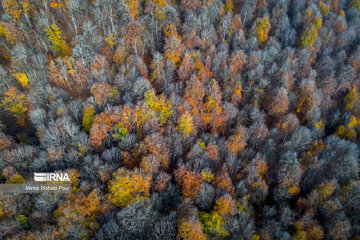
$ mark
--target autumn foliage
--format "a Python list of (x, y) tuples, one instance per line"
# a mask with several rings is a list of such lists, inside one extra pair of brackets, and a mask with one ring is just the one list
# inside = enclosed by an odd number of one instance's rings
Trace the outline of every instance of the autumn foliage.
[(176, 176), (178, 184), (178, 185), (182, 190), (183, 195), (186, 197), (194, 197), (196, 194), (200, 189), (200, 187), (202, 180), (201, 176), (182, 167), (176, 171)]
[(268, 33), (270, 29), (271, 25), (268, 17), (265, 17), (257, 19), (255, 29), (255, 33), (259, 43), (261, 44), (267, 41), (268, 37)]
[(18, 123), (22, 126), (26, 125), (25, 124), (25, 120), (28, 109), (29, 104), (26, 95), (20, 92), (15, 88), (11, 88), (6, 92), (4, 93), (4, 97), (2, 101), (1, 102), (1, 106), (5, 108), (4, 109), (8, 111), (16, 118)]
[(143, 201), (147, 199), (150, 195), (151, 177), (145, 175), (137, 171), (131, 171), (121, 168), (117, 172), (113, 174), (113, 178), (109, 182), (109, 193), (108, 197), (111, 202), (116, 205), (120, 207), (125, 207), (134, 202), (139, 201)]
[(71, 173), (68, 191), (64, 193), (11, 194), (0, 192), (0, 240), (69, 239), (190, 240), (261, 240), (284, 239), (305, 240), (340, 239), (359, 240), (360, 184), (360, 104), (359, 100), (360, 74), (360, 0), (88, 0), (1, 0), (0, 6), (0, 185), (35, 183), (33, 173)]

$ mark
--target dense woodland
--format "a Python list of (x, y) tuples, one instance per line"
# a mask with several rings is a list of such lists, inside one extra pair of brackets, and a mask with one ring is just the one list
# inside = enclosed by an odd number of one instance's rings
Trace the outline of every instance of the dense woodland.
[(33, 172), (48, 172), (65, 171), (71, 174), (72, 193), (68, 194), (0, 194), (0, 239), (72, 239), (168, 240), (173, 239), (205, 240), (212, 239), (287, 240), (360, 239), (360, 183), (359, 172), (360, 108), (360, 0), (53, 0), (0, 0), (0, 183), (20, 183), (32, 181)]

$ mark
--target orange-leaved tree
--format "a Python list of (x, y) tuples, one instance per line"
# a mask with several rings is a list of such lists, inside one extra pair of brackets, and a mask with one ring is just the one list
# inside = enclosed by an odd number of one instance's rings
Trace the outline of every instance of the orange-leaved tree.
[(190, 218), (186, 218), (184, 217), (179, 221), (178, 228), (178, 233), (177, 238), (187, 240), (206, 240), (207, 238), (203, 231), (203, 227), (200, 221), (195, 217)]
[(110, 131), (112, 126), (119, 121), (119, 117), (120, 117), (118, 112), (114, 112), (106, 111), (102, 113), (97, 115), (96, 115), (90, 129), (90, 135), (91, 145), (96, 148), (100, 148), (103, 144), (106, 138), (106, 134)]
[(247, 138), (247, 132), (245, 127), (243, 126), (239, 126), (234, 134), (230, 136), (227, 142), (227, 144), (228, 150), (232, 153), (236, 155), (246, 147), (247, 143), (246, 144)]
[(224, 217), (228, 217), (232, 216), (235, 212), (235, 208), (236, 204), (235, 200), (228, 194), (225, 194), (216, 200), (214, 208), (214, 212), (215, 210), (220, 216)]
[(103, 106), (106, 103), (107, 99), (111, 99), (115, 98), (118, 93), (118, 90), (114, 87), (110, 87), (112, 86), (106, 83), (96, 83), (94, 84), (93, 84), (90, 90), (90, 92), (94, 97), (96, 101), (96, 103)]
[(176, 178), (179, 186), (182, 190), (183, 195), (187, 198), (192, 197), (194, 197), (200, 189), (202, 181), (202, 180), (201, 176), (195, 173), (188, 170), (181, 166), (176, 172)]
[(96, 218), (99, 212), (100, 208), (100, 204), (101, 198), (97, 190), (93, 190), (87, 197), (80, 193), (76, 195), (71, 195), (69, 199), (60, 206), (54, 213), (55, 218), (58, 226), (59, 226), (58, 234), (60, 238), (64, 239), (74, 237), (74, 233), (76, 233), (76, 238), (83, 239), (88, 239), (94, 234), (94, 230), (98, 228), (99, 224), (96, 222)]

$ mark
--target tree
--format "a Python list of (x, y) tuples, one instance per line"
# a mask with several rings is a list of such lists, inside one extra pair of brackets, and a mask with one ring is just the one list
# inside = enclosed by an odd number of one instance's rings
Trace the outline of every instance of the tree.
[(176, 214), (170, 214), (170, 215), (163, 218), (162, 218), (159, 222), (155, 223), (154, 229), (151, 234), (154, 240), (155, 239), (164, 239), (162, 240), (169, 239), (176, 239), (177, 232), (175, 219), (174, 219), (176, 216)]
[[(6, 40), (10, 43), (12, 44), (16, 44), (17, 42), (22, 41), (24, 40), (24, 36), (21, 31), (19, 31), (16, 27), (15, 23), (11, 22), (9, 23), (0, 21), (0, 37), (3, 36), (5, 36)], [(8, 58), (10, 58), (5, 54), (6, 53), (2, 51), (3, 53), (3, 57)]]
[(150, 235), (150, 233), (154, 231), (154, 226), (158, 219), (157, 215), (154, 208), (154, 204), (150, 201), (144, 201), (142, 202), (138, 202), (134, 203), (118, 212), (117, 211), (116, 218), (120, 228), (123, 232), (121, 238), (123, 238), (130, 235), (135, 237), (141, 239), (145, 238)]
[(156, 178), (154, 184), (154, 190), (160, 192), (165, 191), (167, 188), (171, 180), (171, 176), (165, 172), (160, 172), (158, 176)]
[(158, 84), (163, 84), (163, 83), (165, 80), (165, 74), (164, 67), (165, 63), (163, 57), (160, 53), (156, 52), (154, 55), (151, 66), (152, 72), (151, 70), (150, 80), (151, 82), (155, 82)]
[(150, 195), (151, 177), (148, 176), (141, 173), (137, 170), (132, 171), (124, 169), (125, 168), (121, 168), (113, 174), (113, 178), (110, 181), (108, 186), (109, 192), (108, 197), (111, 202), (120, 207), (126, 207), (130, 204), (139, 201), (143, 201), (147, 199)]
[(226, 167), (222, 167), (222, 168), (218, 173), (214, 181), (215, 185), (216, 186), (224, 191), (229, 194), (233, 196), (235, 192), (235, 188), (234, 187), (231, 179), (229, 175), (228, 171)]
[(301, 120), (305, 120), (308, 112), (317, 104), (316, 88), (313, 81), (304, 81), (300, 84), (300, 88), (297, 94), (298, 95), (298, 99), (296, 112), (299, 113), (300, 117), (302, 117)]
[(231, 103), (236, 106), (238, 101), (239, 102), (242, 98), (242, 86), (240, 83), (238, 84), (233, 88), (232, 92)]
[(94, 232), (92, 232), (100, 226), (96, 221), (96, 218), (99, 212), (100, 208), (100, 203), (101, 199), (99, 195), (97, 190), (93, 190), (88, 196), (83, 196), (81, 193), (75, 197), (73, 197), (68, 200), (61, 205), (59, 207), (54, 213), (55, 218), (58, 225), (58, 233), (61, 238), (75, 237), (80, 239), (83, 238), (88, 238), (92, 236)]
[(314, 27), (310, 26), (311, 27), (308, 27), (302, 32), (300, 40), (300, 47), (303, 48), (307, 47), (308, 46), (313, 46), (314, 43), (317, 38), (318, 34), (318, 32)]
[(148, 136), (141, 142), (135, 145), (132, 151), (132, 154), (135, 159), (139, 159), (141, 162), (141, 166), (143, 170), (147, 171), (155, 168), (156, 170), (161, 167), (166, 170), (170, 165), (169, 160), (169, 152), (164, 139), (161, 135), (157, 134), (153, 134)]
[(230, 59), (229, 65), (230, 77), (233, 79), (235, 79), (236, 75), (242, 72), (247, 61), (247, 55), (242, 51), (240, 51), (233, 54)]
[(26, 74), (24, 73), (15, 73), (14, 76), (16, 79), (20, 84), (23, 88), (29, 88), (29, 80)]
[(183, 167), (181, 167), (177, 170), (175, 175), (178, 183), (178, 185), (182, 190), (183, 195), (187, 198), (192, 197), (194, 197), (200, 189), (202, 181), (202, 177), (197, 174), (193, 172), (189, 171)]
[[(125, 30), (123, 34), (123, 39), (124, 37), (125, 42), (129, 48), (131, 50), (135, 51), (136, 57), (138, 54), (138, 49), (140, 49), (140, 47), (143, 47), (143, 41), (141, 40), (142, 38), (143, 28), (142, 24), (138, 21), (130, 21), (126, 26)], [(137, 0), (128, 0), (130, 1), (137, 2), (139, 1)]]
[(266, 176), (268, 172), (268, 169), (266, 161), (265, 161), (263, 156), (259, 154), (257, 154), (255, 158), (250, 162), (246, 168), (246, 175), (247, 173), (246, 181), (247, 183), (250, 187), (251, 191), (251, 195), (254, 199), (258, 199), (260, 200), (264, 198), (268, 193), (268, 186), (266, 182)]
[(193, 217), (189, 218), (183, 218), (179, 221), (177, 238), (181, 239), (194, 240), (207, 240), (206, 236), (203, 232), (203, 227), (202, 225), (197, 218)]
[(197, 0), (193, 1), (189, 0), (181, 0), (180, 7), (183, 11), (195, 10), (201, 7), (201, 1)]
[(203, 83), (198, 78), (194, 77), (190, 81), (187, 85), (187, 86), (185, 90), (185, 97), (192, 109), (191, 113), (193, 116), (199, 114), (203, 106), (203, 99), (205, 95), (205, 89)]
[(357, 178), (358, 174), (357, 172), (359, 168), (356, 163), (358, 156), (358, 149), (357, 145), (349, 141), (343, 140), (335, 136), (328, 136), (325, 141), (325, 148), (321, 157), (320, 161), (322, 161), (321, 169), (323, 170), (323, 174), (328, 177), (335, 178), (341, 183), (344, 183), (352, 179)]
[(91, 126), (95, 117), (95, 113), (94, 106), (92, 105), (86, 105), (85, 107), (84, 105), (83, 112), (84, 113), (83, 115), (82, 124), (85, 130), (88, 131), (91, 129)]
[(167, 25), (164, 31), (165, 37), (165, 49), (164, 58), (167, 59), (171, 60), (174, 65), (176, 65), (180, 60), (182, 48), (181, 38), (178, 34), (175, 26), (171, 24)]
[(133, 19), (137, 20), (139, 13), (139, 1), (137, 0), (125, 0), (126, 5), (127, 3), (128, 10)]
[(209, 183), (213, 181), (214, 180), (214, 176), (210, 169), (207, 168), (207, 169), (202, 170), (201, 173), (202, 178), (205, 182), (209, 182)]
[(297, 155), (296, 153), (288, 152), (281, 156), (279, 163), (280, 167), (278, 177), (279, 175), (280, 184), (286, 188), (291, 195), (296, 195), (300, 193), (300, 188), (299, 186), (302, 174), (302, 171), (300, 167), (300, 163), (298, 162)]
[(255, 34), (259, 43), (262, 44), (267, 41), (268, 37), (268, 35), (271, 25), (268, 17), (264, 17), (262, 18), (258, 18), (256, 21), (255, 30)]
[(203, 112), (201, 116), (202, 123), (205, 129), (208, 125), (210, 125), (213, 131), (217, 133), (219, 133), (222, 127), (224, 127), (224, 123), (227, 116), (224, 114), (223, 109), (221, 103), (221, 91), (216, 80), (213, 79), (210, 83), (210, 87), (209, 96), (207, 97), (207, 101), (205, 102)]
[(330, 7), (323, 2), (321, 0), (318, 4), (318, 8), (320, 12), (323, 16), (324, 17), (328, 15), (330, 11)]
[(11, 138), (10, 138), (3, 133), (0, 132), (0, 151), (2, 151), (8, 148), (12, 145), (12, 141)]
[(211, 160), (216, 160), (219, 154), (219, 150), (216, 144), (214, 143), (209, 143), (206, 148), (207, 153), (209, 156)]
[(319, 17), (314, 17), (310, 16), (312, 15), (311, 9), (310, 11), (306, 11), (305, 15), (307, 24), (304, 30), (301, 35), (300, 40), (300, 47), (303, 48), (308, 47), (308, 46), (312, 47), (317, 38), (322, 25), (322, 19)]
[(126, 136), (128, 135), (128, 131), (127, 128), (124, 127), (123, 128), (121, 123), (117, 124), (114, 128), (114, 129), (116, 133), (112, 135), (113, 138), (120, 141), (123, 141), (125, 137)]
[(309, 238), (318, 240), (323, 239), (324, 235), (324, 233), (321, 227), (316, 220), (314, 220), (307, 214), (303, 216), (302, 216), (299, 221), (295, 222), (294, 226), (296, 230), (296, 232), (294, 236), (296, 239), (305, 239)]
[(21, 184), (26, 182), (26, 180), (18, 173), (10, 174), (6, 174), (4, 170), (3, 172), (3, 175), (7, 178), (6, 183), (13, 184)]
[[(21, 6), (16, 0), (4, 0), (3, 5), (6, 13), (7, 13), (12, 17), (18, 19), (21, 15), (22, 11)], [(28, 1), (24, 1), (22, 2), (26, 2)]]
[(349, 4), (350, 7), (355, 8), (359, 11), (360, 11), (360, 1), (358, 0), (351, 0)]
[(52, 26), (46, 26), (46, 28), (45, 29), (48, 41), (52, 43), (51, 47), (55, 54), (56, 55), (66, 56), (70, 56), (71, 54), (71, 48), (63, 38), (61, 35), (62, 35), (61, 31), (57, 25), (55, 24), (50, 25)]
[(113, 61), (118, 65), (120, 65), (124, 63), (127, 57), (128, 53), (126, 50), (126, 47), (122, 45), (119, 45), (116, 49), (116, 50), (113, 56)]
[(13, 114), (17, 121), (21, 126), (25, 126), (25, 120), (27, 113), (29, 104), (26, 95), (21, 93), (15, 88), (10, 88), (9, 90), (4, 93), (4, 97), (1, 103), (1, 106), (6, 110)]
[(267, 107), (269, 114), (273, 116), (277, 116), (281, 114), (286, 113), (288, 110), (289, 101), (288, 98), (288, 94), (285, 88), (278, 88), (280, 89), (276, 89), (275, 92), (270, 98), (268, 102)]
[(339, 137), (343, 139), (350, 140), (355, 140), (357, 138), (357, 134), (355, 130), (355, 129), (341, 125), (342, 126), (337, 127), (334, 134)]
[(177, 127), (178, 131), (182, 133), (184, 137), (186, 137), (190, 135), (193, 131), (194, 129), (193, 118), (189, 112), (187, 111), (183, 114), (182, 114), (178, 121), (178, 125)]
[(354, 86), (354, 88), (352, 88), (350, 92), (346, 95), (344, 99), (345, 105), (345, 111), (350, 111), (354, 109), (356, 105), (357, 101), (359, 97), (358, 96), (357, 90)]
[(221, 239), (224, 238), (229, 235), (229, 234), (224, 227), (223, 224), (224, 223), (222, 218), (217, 212), (213, 211), (211, 213), (201, 212), (199, 212), (199, 218), (202, 224), (204, 229), (204, 233), (209, 236), (214, 237), (217, 239)]
[(100, 114), (96, 115), (93, 122), (91, 126), (90, 133), (91, 145), (96, 148), (100, 148), (103, 144), (106, 138), (106, 134), (110, 131), (112, 126), (119, 121), (119, 117), (120, 117), (118, 112), (114, 112), (106, 111)]
[(157, 113), (160, 119), (160, 124), (164, 124), (167, 120), (167, 119), (171, 117), (172, 113), (171, 109), (172, 107), (171, 103), (167, 100), (165, 98), (163, 94), (159, 97), (156, 96), (154, 90), (150, 90), (145, 93), (145, 98), (144, 100), (148, 107), (152, 110)]
[(216, 200), (214, 208), (215, 213), (216, 212), (222, 217), (226, 219), (234, 215), (235, 205), (236, 205), (235, 201), (229, 194), (225, 194)]
[(93, 84), (90, 90), (90, 92), (94, 97), (96, 101), (96, 103), (102, 106), (106, 104), (107, 99), (114, 99), (118, 93), (118, 91), (116, 88), (112, 88), (109, 84), (105, 83), (96, 83), (94, 84)]
[(227, 147), (229, 151), (230, 152), (236, 155), (246, 147), (247, 143), (246, 144), (247, 139), (247, 135), (246, 128), (242, 126), (239, 126), (234, 134), (230, 136), (227, 142)]

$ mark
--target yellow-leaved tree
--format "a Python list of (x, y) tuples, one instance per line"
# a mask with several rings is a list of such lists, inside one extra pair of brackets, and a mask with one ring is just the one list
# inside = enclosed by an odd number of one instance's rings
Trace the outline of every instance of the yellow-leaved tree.
[(54, 52), (56, 55), (65, 56), (70, 56), (71, 54), (71, 49), (67, 42), (63, 39), (62, 34), (60, 28), (55, 24), (50, 25), (52, 26), (46, 26), (46, 28), (45, 29), (48, 41), (51, 43), (51, 48)]
[(118, 171), (113, 174), (112, 180), (110, 180), (108, 188), (109, 188), (109, 193), (108, 197), (111, 202), (116, 205), (120, 207), (127, 207), (128, 205), (137, 201), (143, 201), (149, 198), (150, 195), (151, 177), (139, 172), (138, 170), (132, 171), (121, 167)]
[(19, 1), (13, 0), (3, 0), (3, 4), (5, 12), (9, 14), (11, 17), (16, 18), (16, 19), (20, 17), (22, 12), (21, 5), (17, 2)]
[(84, 128), (86, 131), (90, 131), (92, 123), (95, 117), (95, 113), (94, 106), (92, 105), (88, 105), (83, 108), (83, 117), (82, 124)]
[(26, 74), (24, 73), (15, 73), (14, 76), (19, 83), (20, 83), (22, 87), (27, 88), (29, 88), (29, 80)]
[(262, 44), (267, 41), (268, 37), (268, 35), (271, 25), (268, 17), (262, 17), (264, 18), (259, 18), (256, 20), (255, 33), (259, 43)]
[(358, 93), (356, 87), (355, 87), (345, 96), (344, 100), (345, 104), (345, 111), (350, 111), (354, 109), (359, 98)]
[(187, 111), (182, 115), (181, 115), (178, 121), (178, 123), (177, 127), (178, 131), (182, 133), (185, 137), (189, 136), (193, 131), (194, 129), (193, 118), (189, 112)]
[(178, 228), (178, 233), (177, 237), (178, 239), (195, 240), (206, 240), (207, 238), (205, 234), (204, 233), (203, 227), (200, 221), (195, 217), (190, 218), (186, 218), (184, 217), (179, 221)]
[(25, 125), (25, 120), (28, 109), (29, 104), (26, 95), (21, 93), (15, 88), (11, 88), (6, 92), (4, 93), (4, 97), (0, 105), (6, 110), (13, 114), (13, 115), (17, 120), (20, 125), (23, 126)]
[(150, 109), (157, 113), (160, 119), (160, 124), (164, 124), (167, 120), (167, 119), (171, 117), (172, 113), (172, 104), (163, 96), (165, 95), (156, 96), (155, 92), (152, 90), (148, 90), (145, 94), (145, 102)]
[(356, 8), (359, 12), (360, 10), (360, 0), (351, 0), (349, 6), (352, 8)]
[(127, 5), (128, 10), (132, 17), (132, 18), (136, 20), (138, 18), (139, 12), (139, 1), (137, 0), (125, 0), (125, 2)]

